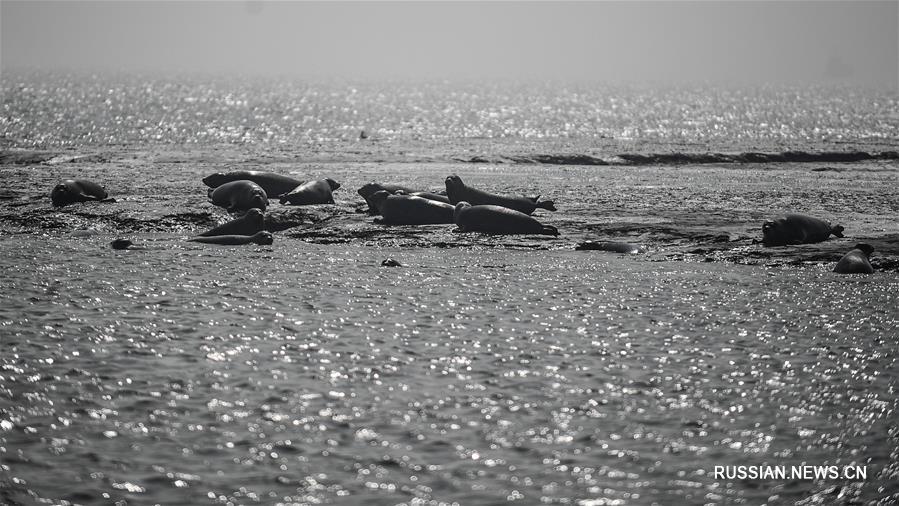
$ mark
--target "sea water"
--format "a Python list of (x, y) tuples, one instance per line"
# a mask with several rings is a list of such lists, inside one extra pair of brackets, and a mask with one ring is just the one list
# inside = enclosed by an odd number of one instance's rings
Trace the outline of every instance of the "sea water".
[[(888, 158), (860, 162), (579, 166), (490, 161), (512, 156), (561, 153), (613, 158), (623, 153), (896, 150), (896, 94), (815, 89), (719, 91), (432, 83), (394, 87), (362, 84), (21, 75), (3, 77), (4, 185), (0, 209), (0, 503), (256, 504), (672, 504), (888, 504), (897, 499), (899, 449), (896, 413), (899, 243), (896, 160)], [(560, 229), (560, 237), (498, 237), (455, 233), (452, 226), (386, 227), (362, 212), (355, 189), (370, 181), (399, 182), (437, 191), (452, 172), (477, 187), (504, 193), (537, 193), (556, 202), (558, 212), (537, 211), (535, 217)], [(342, 183), (333, 205), (300, 210), (272, 203), (268, 213), (278, 227), (272, 246), (218, 247), (185, 242), (192, 235), (230, 218), (207, 203), (201, 177), (216, 170), (270, 170), (303, 179), (332, 177)], [(790, 209), (817, 215), (846, 226), (847, 237), (816, 245), (769, 248), (756, 244), (763, 219)], [(866, 470), (865, 478), (737, 479), (718, 476), (715, 468), (741, 466), (846, 466)], [(117, 202), (52, 209), (46, 195), (56, 180), (80, 176), (103, 182)], [(843, 276), (830, 272), (837, 258), (859, 241), (874, 243), (876, 274)], [(620, 240), (645, 247), (637, 256), (574, 249), (586, 240)], [(113, 251), (108, 242), (126, 236), (143, 249)], [(403, 267), (380, 266), (389, 257)]]

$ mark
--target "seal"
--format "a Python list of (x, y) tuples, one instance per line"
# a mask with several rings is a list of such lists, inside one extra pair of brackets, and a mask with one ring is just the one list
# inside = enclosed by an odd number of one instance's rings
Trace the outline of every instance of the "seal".
[(386, 191), (382, 190), (369, 197), (370, 202), (374, 205), (378, 212), (383, 218), (380, 222), (384, 224), (401, 225), (450, 224), (454, 223), (454, 213), (455, 209), (452, 205), (416, 196), (402, 195), (391, 195)]
[(139, 249), (144, 249), (141, 247), (133, 245), (135, 244), (129, 239), (121, 238), (117, 238), (110, 243), (111, 248), (116, 250)]
[(417, 191), (401, 185), (391, 184), (368, 183), (356, 191), (365, 200), (369, 207), (368, 212), (371, 214), (378, 214), (377, 207), (370, 201), (370, 197), (379, 191), (384, 191), (394, 195), (403, 195), (416, 196), (449, 204), (449, 198), (445, 195), (441, 195), (436, 193), (421, 191)]
[(496, 205), (479, 205), (473, 206), (466, 202), (458, 202), (454, 209), (454, 221), (461, 232), (481, 232), (491, 234), (523, 234), (560, 235), (556, 227), (543, 225), (532, 217), (522, 212)]
[(262, 211), (256, 208), (251, 208), (244, 215), (221, 225), (215, 227), (205, 232), (198, 234), (200, 236), (243, 235), (247, 235), (251, 236), (264, 229), (264, 215)]
[(455, 205), (461, 202), (466, 202), (474, 206), (479, 205), (494, 205), (509, 208), (530, 215), (538, 208), (555, 211), (556, 207), (552, 201), (539, 202), (539, 196), (531, 197), (501, 196), (466, 186), (458, 175), (450, 175), (445, 181), (447, 195), (451, 204)]
[(833, 272), (841, 274), (872, 274), (874, 270), (870, 263), (869, 258), (874, 251), (873, 247), (866, 243), (855, 244), (855, 248), (844, 255), (837, 263)]
[(257, 208), (264, 211), (268, 204), (267, 194), (260, 186), (253, 182), (248, 180), (240, 180), (226, 183), (214, 189), (210, 189), (208, 193), (211, 201), (214, 205), (225, 207), (229, 212), (246, 211), (253, 208)]
[(227, 245), (241, 245), (250, 244), (269, 245), (273, 243), (273, 237), (271, 233), (266, 231), (262, 231), (252, 235), (222, 235), (207, 237), (203, 236), (199, 236), (188, 239), (188, 241), (208, 244)]
[(303, 181), (279, 174), (270, 172), (254, 171), (234, 171), (226, 173), (215, 173), (205, 177), (201, 180), (210, 188), (217, 188), (226, 183), (241, 180), (246, 180), (254, 182), (258, 185), (266, 192), (267, 196), (276, 197), (289, 192), (304, 183)]
[(142, 250), (153, 249), (143, 245), (133, 243), (130, 239), (124, 238), (117, 238), (109, 243), (111, 248), (115, 250)]
[(341, 185), (332, 179), (326, 178), (307, 182), (280, 196), (280, 200), (281, 204), (298, 205), (334, 204), (332, 192), (338, 189)]
[(96, 201), (105, 201), (109, 197), (104, 187), (91, 181), (82, 179), (68, 179), (61, 182), (54, 187), (50, 195), (52, 203), (55, 207), (60, 207), (79, 202)]
[(407, 194), (417, 193), (417, 191), (405, 186), (394, 184), (385, 184), (372, 182), (364, 185), (356, 191), (357, 193), (367, 201), (370, 196), (379, 191), (385, 191), (390, 194), (394, 194), (398, 192), (403, 192)]
[(637, 254), (643, 252), (643, 248), (638, 245), (622, 242), (613, 241), (607, 242), (586, 241), (577, 245), (574, 250), (595, 250), (619, 253), (628, 254)]
[(764, 223), (762, 228), (763, 238), (762, 242), (766, 246), (778, 246), (796, 244), (818, 243), (827, 240), (831, 234), (837, 237), (843, 238), (844, 227), (839, 225), (833, 226), (828, 222), (821, 219), (799, 214), (789, 214)]

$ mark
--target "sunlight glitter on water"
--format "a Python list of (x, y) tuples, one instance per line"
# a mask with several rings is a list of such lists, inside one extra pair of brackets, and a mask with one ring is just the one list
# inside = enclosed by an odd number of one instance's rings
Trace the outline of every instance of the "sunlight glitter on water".
[[(319, 501), (355, 496), (467, 502), (485, 496), (554, 502), (567, 497), (628, 503), (737, 499), (766, 500), (770, 491), (720, 488), (700, 462), (728, 463), (772, 459), (849, 462), (863, 456), (885, 464), (889, 450), (871, 443), (868, 434), (881, 433), (895, 411), (893, 384), (895, 313), (881, 302), (896, 299), (895, 279), (884, 277), (848, 282), (814, 270), (773, 270), (713, 264), (663, 264), (619, 256), (566, 251), (540, 253), (480, 250), (388, 250), (282, 241), (277, 247), (247, 250), (176, 247), (116, 254), (96, 249), (106, 238), (35, 247), (30, 238), (14, 238), (4, 243), (6, 259), (27, 248), (56, 288), (25, 273), (11, 272), (12, 293), (27, 293), (27, 300), (4, 295), (4, 318), (12, 322), (1, 386), (18, 405), (4, 407), (4, 443), (23, 452), (8, 464), (13, 476), (35, 485), (46, 464), (60, 470), (64, 490), (42, 482), (40, 492), (47, 497), (126, 498), (151, 493), (158, 500), (190, 497), (201, 502), (260, 500)], [(390, 254), (408, 267), (384, 270), (377, 260)], [(782, 494), (809, 494), (822, 485), (810, 483)], [(96, 281), (99, 272), (104, 278), (130, 280), (120, 284)], [(58, 262), (56, 251), (69, 251), (69, 262)], [(72, 464), (90, 459), (90, 472)], [(867, 495), (864, 483), (850, 486)]]
[(562, 139), (611, 139), (703, 144), (872, 140), (889, 140), (899, 137), (899, 98), (894, 93), (835, 88), (757, 88), (753, 89), (616, 87), (605, 85), (581, 85), (494, 83), (331, 83), (187, 77), (168, 79), (123, 74), (116, 78), (57, 74), (3, 75), (3, 113), (0, 122), (8, 137), (39, 146), (61, 146), (172, 143), (255, 143), (293, 145), (357, 139), (362, 131), (380, 140), (456, 140), (469, 138)]

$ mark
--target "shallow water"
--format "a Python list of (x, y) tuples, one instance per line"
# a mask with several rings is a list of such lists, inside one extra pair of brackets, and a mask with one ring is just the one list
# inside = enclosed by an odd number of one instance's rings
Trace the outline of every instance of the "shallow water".
[[(601, 499), (613, 504), (791, 501), (813, 495), (868, 501), (897, 491), (895, 414), (897, 299), (899, 281), (893, 274), (849, 278), (814, 269), (772, 269), (712, 263), (652, 263), (628, 256), (568, 251), (535, 252), (486, 249), (395, 249), (280, 241), (271, 247), (215, 248), (147, 240), (154, 250), (115, 252), (104, 248), (106, 236), (63, 238), (38, 249), (28, 237), (4, 240), (2, 258), (27, 258), (34, 269), (9, 269), (2, 307), (5, 326), (3, 369), (3, 437), (6, 499), (21, 500), (28, 495), (86, 503), (122, 499), (138, 502), (292, 502), (409, 503), (414, 500), (484, 504), (516, 497), (527, 503)], [(871, 474), (865, 482), (724, 483), (709, 476), (711, 466), (762, 463), (866, 464)], [(382, 268), (379, 260), (391, 256), (406, 267)]]
[[(222, 86), (180, 81), (17, 80), (4, 76), (3, 150), (0, 154), (0, 345), (0, 504), (315, 504), (710, 504), (890, 504), (899, 500), (899, 427), (896, 412), (899, 269), (899, 162), (890, 156), (858, 162), (577, 165), (564, 156), (542, 163), (512, 163), (507, 155), (586, 154), (725, 152), (732, 149), (779, 153), (789, 149), (897, 150), (896, 96), (766, 90), (753, 94), (631, 90), (617, 107), (599, 90), (479, 88), (410, 90), (282, 87), (257, 83)], [(477, 187), (501, 193), (540, 194), (560, 209), (534, 216), (561, 231), (560, 237), (499, 237), (453, 233), (453, 226), (385, 227), (362, 212), (356, 189), (370, 181), (395, 182), (437, 191), (452, 172)], [(342, 183), (334, 205), (293, 208), (273, 203), (266, 213), (273, 246), (214, 247), (184, 240), (231, 217), (206, 202), (203, 175), (232, 169), (269, 170), (305, 179), (331, 177)], [(756, 243), (764, 219), (796, 210), (846, 226), (846, 237), (812, 245), (766, 248)], [(865, 465), (867, 479), (716, 479), (714, 465)], [(47, 195), (55, 182), (72, 176), (100, 180), (117, 202), (52, 208)], [(858, 241), (875, 245), (873, 276), (836, 276), (832, 265)], [(591, 239), (641, 244), (646, 253), (631, 255), (573, 249)], [(112, 251), (109, 241), (127, 236), (144, 249)], [(355, 122), (349, 102), (363, 107), (368, 120)], [(396, 258), (404, 267), (381, 267), (385, 258)]]

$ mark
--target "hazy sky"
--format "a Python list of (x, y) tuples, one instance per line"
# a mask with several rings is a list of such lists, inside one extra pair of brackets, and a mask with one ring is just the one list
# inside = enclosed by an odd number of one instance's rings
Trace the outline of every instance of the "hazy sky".
[(1, 0), (0, 13), (3, 69), (30, 67), (56, 69), (229, 72), (351, 78), (522, 78), (617, 81), (693, 81), (826, 82), (836, 80), (899, 88), (899, 1), (837, 1), (563, 2), (261, 2), (17, 1)]

